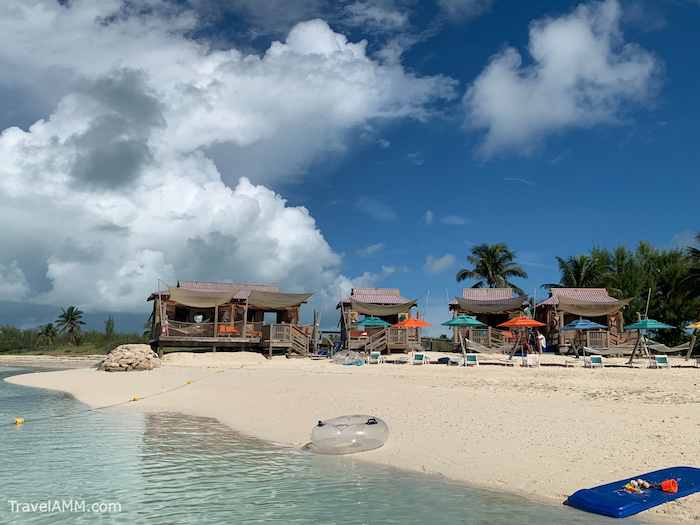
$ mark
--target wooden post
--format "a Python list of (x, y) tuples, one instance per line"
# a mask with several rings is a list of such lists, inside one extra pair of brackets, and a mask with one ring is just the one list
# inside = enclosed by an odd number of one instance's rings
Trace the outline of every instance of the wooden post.
[(320, 328), (320, 316), (318, 311), (314, 309), (313, 314), (313, 320), (312, 343), (312, 352), (316, 355), (318, 352), (318, 347), (320, 332), (319, 334)]
[(694, 348), (697, 336), (697, 330), (694, 330), (689, 344), (689, 348), (685, 359), (688, 360), (690, 359)]
[(241, 337), (246, 337), (247, 320), (248, 306), (248, 301), (246, 297), (246, 301), (244, 306), (243, 325), (241, 335)]
[(218, 337), (218, 305), (213, 308), (215, 308), (214, 319), (214, 330), (213, 337)]
[(638, 338), (629, 359), (628, 364), (632, 365), (637, 349), (641, 343), (641, 337), (642, 339), (641, 330), (638, 330)]

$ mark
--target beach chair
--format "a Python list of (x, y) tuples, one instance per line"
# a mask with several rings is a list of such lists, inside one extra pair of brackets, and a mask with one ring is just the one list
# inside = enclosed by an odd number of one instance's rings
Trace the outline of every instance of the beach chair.
[(604, 368), (603, 360), (601, 355), (592, 355), (584, 357), (584, 368)]
[(369, 355), (367, 363), (370, 364), (382, 364), (384, 361), (383, 357), (379, 351), (372, 351)]
[(429, 362), (428, 358), (426, 354), (422, 352), (414, 352), (413, 356), (412, 357), (411, 364), (415, 365), (419, 365), (428, 364)]
[(650, 362), (650, 368), (670, 368), (670, 363), (668, 357), (668, 355), (664, 354), (656, 354)]
[(538, 367), (540, 366), (540, 362), (539, 355), (535, 354), (527, 354), (527, 356), (523, 357), (522, 360), (522, 366), (525, 367)]
[(464, 362), (465, 366), (469, 367), (470, 366), (474, 366), (478, 367), (479, 365), (478, 354), (474, 353), (467, 353), (465, 356)]

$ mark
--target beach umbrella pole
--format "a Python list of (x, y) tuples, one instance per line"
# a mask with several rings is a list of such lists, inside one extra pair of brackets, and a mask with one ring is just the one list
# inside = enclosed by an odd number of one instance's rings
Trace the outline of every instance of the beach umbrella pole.
[(686, 356), (686, 360), (690, 359), (696, 342), (697, 334), (697, 330), (694, 330), (690, 341), (688, 351)]

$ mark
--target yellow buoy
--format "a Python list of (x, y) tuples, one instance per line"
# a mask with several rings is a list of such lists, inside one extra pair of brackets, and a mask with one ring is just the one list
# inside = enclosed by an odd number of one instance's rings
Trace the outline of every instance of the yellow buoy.
[(132, 402), (138, 401), (141, 398), (137, 395), (134, 395), (131, 399)]
[(192, 384), (192, 380), (188, 380), (186, 383), (187, 385)]
[(16, 418), (15, 419), (15, 425), (19, 426), (24, 424), (25, 420), (24, 418), (18, 417)]

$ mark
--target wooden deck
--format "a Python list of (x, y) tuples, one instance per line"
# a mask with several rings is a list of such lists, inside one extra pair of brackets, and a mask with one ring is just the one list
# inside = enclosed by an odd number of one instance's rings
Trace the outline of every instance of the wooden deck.
[(228, 335), (216, 337), (208, 334), (216, 333), (214, 330), (199, 330), (204, 334), (180, 335), (162, 335), (150, 341), (151, 346), (158, 349), (162, 356), (162, 347), (199, 348), (211, 348), (213, 352), (218, 348), (258, 351), (267, 353), (271, 356), (275, 350), (302, 355), (306, 355), (309, 350), (309, 338), (302, 328), (296, 325), (286, 324), (269, 324), (260, 326), (261, 331), (251, 329), (252, 334), (244, 337), (235, 335)]

